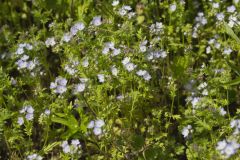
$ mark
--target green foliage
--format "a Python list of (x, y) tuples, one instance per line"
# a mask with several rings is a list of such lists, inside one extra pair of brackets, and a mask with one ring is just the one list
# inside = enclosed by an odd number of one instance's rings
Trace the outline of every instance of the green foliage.
[(116, 0), (11, 0), (0, 2), (0, 141), (0, 159), (16, 160), (21, 159), (77, 159), (150, 160), (169, 159), (173, 160), (186, 159), (192, 160), (199, 159), (238, 159), (240, 146), (239, 131), (240, 95), (239, 91), (240, 77), (240, 63), (239, 59), (240, 51), (239, 28), (240, 20), (238, 14), (240, 5), (236, 0), (232, 2), (185, 0), (178, 1)]

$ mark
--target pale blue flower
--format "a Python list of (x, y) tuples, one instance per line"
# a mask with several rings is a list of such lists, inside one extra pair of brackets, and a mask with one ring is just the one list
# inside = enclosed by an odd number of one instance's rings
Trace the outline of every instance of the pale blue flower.
[(56, 44), (55, 39), (54, 37), (50, 37), (52, 38), (47, 38), (47, 40), (45, 42), (46, 47), (52, 46), (50, 47), (52, 47)]
[(105, 125), (104, 121), (101, 119), (99, 119), (95, 121), (95, 127), (99, 128)]
[(91, 22), (92, 25), (96, 26), (100, 26), (102, 24), (101, 17), (102, 16), (96, 16), (96, 18), (95, 16)]
[(240, 144), (239, 144), (234, 140), (222, 140), (224, 141), (219, 141), (217, 144), (217, 145), (216, 149), (220, 151), (220, 152), (224, 157), (228, 158), (236, 153), (239, 148), (240, 148)]
[(85, 83), (80, 83), (76, 85), (75, 84), (74, 91), (75, 95), (77, 93), (83, 92), (85, 89)]
[(78, 31), (80, 31), (84, 29), (85, 27), (85, 25), (81, 22), (79, 22), (75, 24), (71, 27), (71, 30), (70, 28), (71, 35), (76, 35)]
[(236, 9), (237, 8), (233, 5), (232, 5), (228, 7), (227, 8), (227, 12), (232, 13), (234, 13)]
[(18, 121), (17, 122), (20, 126), (24, 124), (24, 120), (23, 117), (18, 117)]
[(218, 13), (216, 16), (218, 21), (223, 21), (225, 16), (223, 13)]
[(111, 69), (112, 75), (117, 76), (118, 74), (118, 69), (114, 66), (112, 66)]
[(94, 128), (95, 124), (96, 123), (92, 120), (93, 121), (90, 121), (87, 127), (87, 128), (92, 129), (90, 128)]
[(120, 3), (119, 2), (118, 0), (114, 0), (112, 3), (112, 6), (116, 6)]
[(33, 120), (34, 116), (33, 118), (33, 113), (27, 113), (25, 117), (26, 119), (30, 121)]
[(97, 75), (99, 82), (103, 83), (105, 80), (105, 75), (103, 74), (99, 74)]
[(27, 160), (42, 160), (44, 158), (39, 155), (35, 153), (27, 156)]
[(94, 134), (97, 136), (102, 134), (102, 129), (97, 127), (96, 126), (93, 130)]
[(173, 4), (171, 4), (169, 8), (171, 12), (177, 11), (176, 10), (177, 6), (176, 5), (174, 2)]
[(72, 39), (73, 35), (72, 34), (68, 32), (69, 33), (65, 33), (62, 38), (62, 39), (64, 42), (68, 42)]
[(190, 125), (188, 125), (182, 129), (182, 134), (184, 137), (184, 138), (188, 137), (189, 134), (193, 132), (192, 126)]

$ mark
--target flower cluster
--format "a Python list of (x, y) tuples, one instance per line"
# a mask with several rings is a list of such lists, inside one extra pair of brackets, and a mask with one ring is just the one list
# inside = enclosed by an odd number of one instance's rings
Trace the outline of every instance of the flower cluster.
[(174, 4), (171, 4), (169, 8), (170, 12), (175, 12), (177, 8), (177, 7), (176, 3), (172, 3)]
[(103, 131), (102, 132), (102, 128), (105, 124), (105, 122), (101, 119), (96, 120), (94, 121), (95, 120), (90, 121), (87, 128), (92, 129), (93, 129), (93, 133), (97, 136), (101, 135)]
[(233, 135), (234, 134), (239, 134), (240, 132), (240, 120), (239, 119), (235, 119), (231, 121), (230, 126), (231, 128), (235, 128)]
[(64, 153), (73, 155), (74, 154), (81, 154), (82, 150), (81, 152), (81, 147), (82, 147), (79, 140), (77, 139), (73, 139), (72, 141), (71, 139), (71, 144), (68, 143), (68, 141), (63, 141), (61, 145), (62, 148)]
[(43, 158), (43, 157), (35, 153), (27, 156), (27, 160), (42, 160)]
[(216, 149), (220, 151), (221, 154), (227, 158), (228, 158), (237, 152), (237, 151), (240, 147), (240, 143), (239, 145), (236, 141), (232, 140), (222, 140), (224, 141), (219, 141), (217, 144), (217, 145)]
[(67, 73), (71, 75), (75, 75), (77, 73), (77, 69), (76, 69), (79, 64), (80, 63), (76, 60), (70, 60), (70, 63), (65, 65), (64, 68), (64, 69)]
[(116, 6), (120, 3), (119, 2), (118, 0), (114, 0), (112, 3), (112, 6)]
[[(70, 28), (70, 32), (64, 33), (64, 35), (62, 37), (62, 41), (67, 43), (68, 42), (80, 31), (82, 31), (85, 27), (85, 26), (82, 22), (78, 22), (76, 23)], [(54, 43), (53, 43), (54, 45), (56, 44)]]
[(122, 63), (127, 71), (131, 72), (132, 71), (138, 66), (134, 64), (135, 63), (130, 62), (130, 57), (125, 57), (122, 61)]
[(120, 14), (118, 15), (125, 16), (127, 15), (129, 19), (133, 17), (135, 14), (135, 13), (130, 11), (132, 10), (131, 6), (130, 6), (124, 5), (126, 6), (122, 6), (119, 10), (118, 13)]
[(144, 80), (149, 81), (151, 79), (151, 75), (145, 70), (140, 70), (136, 72), (137, 75), (144, 78)]
[(23, 54), (25, 49), (30, 51), (31, 49), (32, 51), (33, 47), (31, 44), (27, 43), (22, 43), (18, 45), (18, 48), (16, 52), (14, 52), (18, 55), (19, 55)]
[(27, 55), (23, 55), (16, 63), (18, 67), (18, 70), (25, 69), (25, 68), (29, 70), (30, 71), (31, 71), (35, 68), (37, 64), (39, 64), (38, 60), (36, 58), (33, 60), (29, 60), (29, 56)]
[(141, 52), (146, 52), (147, 50), (147, 46), (146, 46), (148, 42), (146, 39), (145, 41), (141, 42), (139, 48)]
[(121, 50), (117, 48), (114, 47), (114, 43), (112, 42), (107, 42), (108, 43), (105, 43), (103, 51), (102, 49), (102, 54), (106, 55), (107, 54), (111, 51), (112, 51), (111, 57), (112, 56), (116, 56), (120, 54), (121, 52)]
[(102, 24), (101, 17), (102, 16), (95, 16), (91, 22), (92, 25), (96, 26), (100, 26)]
[(147, 60), (152, 61), (153, 61), (161, 57), (163, 59), (167, 57), (167, 55), (166, 51), (162, 50), (156, 50), (158, 51), (153, 51), (149, 52), (147, 56)]
[(224, 110), (225, 109), (221, 107), (219, 110), (220, 115), (224, 116), (224, 114), (225, 116), (227, 112)]
[(65, 78), (61, 77), (57, 77), (55, 80), (55, 82), (51, 82), (50, 87), (50, 89), (53, 89), (54, 93), (62, 94), (67, 91), (67, 86), (66, 88), (67, 80)]
[(189, 102), (190, 102), (192, 106), (193, 109), (196, 109), (200, 104), (201, 98), (199, 97), (191, 96), (186, 99), (188, 103)]
[(195, 19), (196, 22), (204, 26), (205, 25), (207, 24), (207, 20), (204, 16), (204, 13), (203, 12), (199, 12), (197, 17)]
[(39, 63), (37, 59), (38, 58), (34, 58), (34, 60), (29, 60), (30, 57), (24, 52), (26, 51), (30, 51), (34, 48), (33, 47), (31, 44), (27, 43), (20, 43), (18, 46), (18, 47), (15, 53), (18, 57), (20, 57), (16, 62), (17, 68), (18, 70), (25, 69), (25, 68), (29, 70), (30, 71), (32, 71)]
[[(15, 148), (27, 147), (21, 150), (26, 152), (27, 159), (41, 159), (44, 153), (47, 159), (55, 158), (49, 156), (54, 155), (58, 159), (77, 159), (85, 152), (89, 159), (122, 159), (122, 154), (118, 146), (120, 140), (124, 151), (136, 150), (138, 154), (125, 154), (126, 158), (135, 159), (142, 155), (142, 149), (145, 144), (152, 144), (148, 151), (154, 154), (149, 159), (173, 158), (185, 157), (189, 159), (197, 159), (194, 156), (204, 152), (203, 160), (213, 155), (215, 159), (219, 159), (220, 154), (227, 158), (237, 153), (239, 147), (240, 120), (236, 118), (239, 111), (234, 107), (240, 104), (237, 85), (239, 81), (233, 80), (240, 75), (238, 69), (240, 65), (237, 59), (239, 53), (238, 38), (238, 25), (240, 25), (239, 8), (239, 0), (234, 0), (230, 2), (217, 0), (203, 1), (192, 0), (189, 4), (186, 0), (172, 1), (152, 1), (150, 5), (144, 0), (140, 2), (112, 0), (111, 2), (102, 0), (95, 4), (94, 1), (81, 2), (77, 1), (65, 1), (58, 4), (51, 11), (47, 11), (51, 3), (44, 1), (21, 2), (25, 12), (31, 10), (31, 14), (13, 12), (13, 16), (9, 18), (1, 17), (0, 22), (4, 22), (0, 29), (0, 38), (3, 43), (0, 47), (1, 80), (0, 89), (2, 105), (1, 112), (5, 115), (0, 126), (9, 133), (9, 127), (15, 133), (22, 133), (16, 135), (3, 137), (14, 153), (18, 153)], [(12, 30), (13, 24), (18, 21), (20, 15), (24, 23), (33, 25), (26, 28), (16, 24), (21, 30)], [(167, 131), (161, 142), (166, 151), (162, 153), (159, 144), (159, 128)], [(15, 107), (26, 101), (30, 104), (42, 104), (37, 106), (25, 105), (20, 111)], [(40, 155), (29, 153), (29, 149), (41, 149)], [(32, 138), (37, 140), (44, 139), (44, 145), (32, 143)], [(131, 142), (136, 140), (145, 141), (136, 148)], [(107, 118), (109, 128), (105, 126), (106, 121), (102, 119), (89, 119), (97, 116)], [(16, 125), (10, 125), (4, 122), (13, 117)], [(82, 135), (83, 146), (78, 139), (68, 139)], [(181, 136), (186, 143), (179, 142), (176, 136)], [(217, 143), (220, 135), (229, 135)], [(221, 128), (215, 132), (211, 132), (210, 128)], [(16, 112), (19, 117), (11, 116), (11, 112)], [(197, 152), (197, 146), (201, 146), (201, 152)], [(184, 152), (183, 147), (187, 147), (188, 151)], [(27, 143), (19, 144), (24, 139)], [(1, 3), (8, 6), (12, 3)], [(177, 149), (171, 146), (178, 144)], [(203, 137), (210, 134), (211, 138)], [(115, 145), (109, 145), (110, 140)], [(230, 127), (225, 125), (230, 122)], [(232, 134), (228, 133), (232, 128)], [(106, 136), (114, 132), (111, 136)]]
[(164, 26), (162, 22), (156, 22), (156, 23), (151, 25), (150, 28), (150, 32), (153, 33), (163, 33), (164, 29)]
[(193, 132), (193, 130), (191, 125), (189, 125), (185, 126), (182, 130), (182, 135), (185, 137), (183, 138), (187, 138), (191, 132), (192, 134)]
[(119, 71), (118, 70), (115, 65), (111, 67), (111, 69), (112, 75), (117, 76)]
[(75, 85), (74, 86), (73, 93), (75, 94), (80, 93), (84, 91), (86, 87), (86, 82), (89, 80), (86, 78), (80, 78), (81, 83), (79, 83)]
[(85, 27), (85, 26), (82, 22), (78, 22), (72, 26), (70, 30), (71, 35), (74, 36), (79, 32), (77, 31), (82, 31)]
[[(25, 115), (26, 120), (31, 121), (32, 121), (34, 117), (33, 112), (34, 114), (34, 110), (32, 106), (30, 105), (26, 105), (28, 106), (24, 106), (19, 112), (21, 114)], [(19, 125), (23, 125), (24, 123), (24, 118), (22, 117), (18, 117), (18, 123)]]
[(202, 95), (207, 96), (208, 95), (208, 91), (206, 87), (207, 87), (207, 83), (205, 82), (201, 83), (198, 87), (198, 90), (201, 91), (202, 91)]
[(235, 119), (230, 122), (230, 126), (231, 128), (235, 128), (233, 134), (231, 138), (231, 140), (227, 140), (219, 141), (217, 144), (217, 145), (216, 149), (220, 151), (220, 152), (224, 157), (228, 158), (233, 155), (236, 154), (237, 150), (240, 148), (240, 144), (236, 142), (236, 134), (237, 136), (240, 132), (240, 121), (239, 119)]
[(56, 42), (54, 37), (49, 37), (51, 38), (47, 38), (45, 42), (46, 47), (50, 47), (51, 46), (52, 47), (56, 45)]

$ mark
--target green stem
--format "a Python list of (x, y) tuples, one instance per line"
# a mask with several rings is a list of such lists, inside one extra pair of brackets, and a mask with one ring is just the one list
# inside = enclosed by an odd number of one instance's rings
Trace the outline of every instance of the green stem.
[[(228, 117), (230, 121), (231, 116), (230, 118), (229, 105), (229, 104), (228, 102), (227, 107)], [(229, 94), (227, 89), (227, 101), (229, 102)]]
[(46, 146), (48, 139), (49, 129), (49, 125), (47, 125), (47, 130), (46, 133), (47, 131), (46, 136), (44, 143), (44, 146)]
[(71, 0), (71, 16), (73, 19), (74, 11), (74, 0)]

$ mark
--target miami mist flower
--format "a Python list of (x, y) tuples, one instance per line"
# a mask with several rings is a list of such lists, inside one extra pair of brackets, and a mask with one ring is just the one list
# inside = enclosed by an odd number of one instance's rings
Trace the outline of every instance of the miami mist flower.
[(102, 132), (102, 128), (105, 124), (105, 122), (101, 119), (96, 119), (98, 120), (93, 121), (95, 120), (90, 121), (87, 127), (89, 129), (93, 129), (93, 133), (97, 136), (101, 135), (103, 131)]
[(119, 9), (118, 13), (120, 14), (118, 15), (125, 16), (127, 14), (129, 14), (127, 13), (133, 9), (129, 6), (125, 5), (126, 6), (123, 6)]
[(146, 46), (148, 42), (146, 39), (145, 41), (141, 42), (139, 48), (141, 52), (146, 52), (147, 50), (147, 46)]
[(169, 10), (172, 12), (176, 11), (177, 6), (176, 5), (175, 3), (174, 3), (170, 5)]
[(224, 157), (228, 158), (236, 153), (239, 148), (240, 148), (240, 144), (239, 144), (234, 140), (222, 140), (224, 141), (219, 141), (217, 144), (216, 150), (217, 149)]
[(62, 94), (67, 91), (67, 86), (66, 88), (67, 80), (66, 79), (61, 77), (57, 77), (55, 80), (55, 82), (51, 82), (50, 85), (50, 89), (54, 89), (52, 90), (56, 93)]
[(69, 32), (68, 33), (64, 33), (63, 38), (62, 36), (62, 41), (67, 42), (68, 42), (72, 39), (73, 35)]
[(97, 77), (98, 77), (98, 81), (102, 83), (105, 82), (105, 75), (103, 74), (98, 74)]
[(82, 22), (78, 22), (72, 26), (70, 30), (71, 35), (73, 35), (73, 36), (77, 34), (78, 31), (82, 31), (85, 27), (85, 26)]
[(18, 121), (17, 122), (20, 126), (24, 124), (24, 118), (22, 117), (18, 117)]
[(31, 44), (27, 43), (20, 43), (18, 46), (17, 51), (15, 53), (18, 55), (20, 55), (24, 53), (25, 49), (28, 50), (32, 50), (33, 48), (33, 46)]
[(232, 120), (230, 123), (230, 127), (235, 129), (233, 134), (235, 134), (235, 135), (240, 133), (240, 120), (238, 119), (234, 119), (236, 120)]
[(112, 75), (117, 76), (118, 74), (118, 69), (114, 66), (112, 66), (111, 69)]
[(71, 144), (68, 143), (68, 141), (63, 141), (61, 145), (62, 148), (64, 153), (67, 154), (74, 154), (79, 153), (80, 155), (81, 151), (81, 146), (82, 148), (80, 141), (77, 139), (72, 139), (71, 142)]
[(56, 44), (55, 39), (54, 37), (49, 37), (51, 38), (47, 38), (47, 40), (45, 42), (46, 47), (52, 46), (50, 47), (52, 47)]
[(92, 25), (96, 26), (100, 26), (102, 23), (102, 21), (101, 18), (102, 20), (101, 16), (95, 16), (91, 22)]
[(24, 117), (25, 115), (25, 119), (29, 121), (32, 121), (34, 117), (34, 108), (30, 105), (25, 105), (27, 106), (23, 106), (23, 107), (19, 112), (22, 116), (18, 117), (18, 121), (16, 122), (20, 125), (23, 125), (24, 124), (24, 120), (23, 115)]
[(230, 5), (232, 6), (227, 7), (227, 11), (228, 13), (232, 13), (235, 12), (236, 8), (234, 5)]
[(125, 69), (130, 72), (134, 70), (134, 69), (138, 66), (130, 62), (130, 58), (129, 57), (125, 57), (122, 61), (122, 65), (123, 64)]
[(185, 126), (182, 130), (182, 135), (185, 137), (183, 138), (187, 138), (189, 135), (189, 134), (193, 132), (192, 126), (190, 125)]
[(148, 81), (151, 79), (151, 75), (145, 70), (140, 70), (136, 72), (137, 75), (144, 78), (147, 82)]
[(217, 20), (219, 21), (223, 21), (225, 17), (226, 16), (222, 13), (218, 13), (216, 16)]
[(119, 2), (118, 0), (114, 0), (112, 3), (112, 6), (116, 6), (120, 3)]
[(39, 155), (35, 153), (27, 156), (27, 160), (42, 160), (44, 158)]
[(115, 45), (114, 42), (106, 42), (104, 45), (104, 49), (102, 51), (103, 54), (105, 55), (109, 53), (111, 49), (112, 50), (115, 49), (114, 46)]
[(86, 86), (85, 83), (78, 83), (80, 84), (76, 84), (74, 87), (74, 92), (73, 90), (74, 94), (76, 94), (84, 91)]

